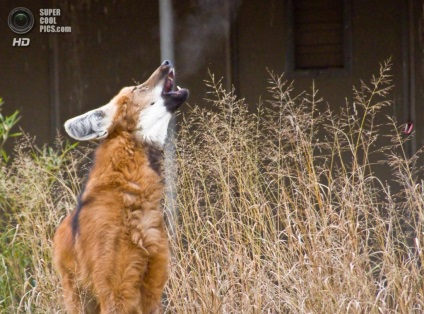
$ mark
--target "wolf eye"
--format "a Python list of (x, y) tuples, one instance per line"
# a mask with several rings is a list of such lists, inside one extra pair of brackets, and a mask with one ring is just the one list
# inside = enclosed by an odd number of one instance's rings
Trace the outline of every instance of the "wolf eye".
[(156, 102), (153, 102), (149, 105), (153, 106), (155, 103)]

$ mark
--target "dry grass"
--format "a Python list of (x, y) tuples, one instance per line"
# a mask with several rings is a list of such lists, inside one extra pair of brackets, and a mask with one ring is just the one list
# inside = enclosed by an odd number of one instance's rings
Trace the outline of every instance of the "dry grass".
[(81, 180), (77, 174), (83, 163), (87, 163), (87, 156), (80, 151), (75, 150), (73, 146), (58, 142), (55, 148), (49, 148), (37, 149), (27, 136), (16, 148), (16, 157), (9, 166), (2, 166), (0, 180), (0, 194), (2, 198), (2, 207), (5, 212), (3, 216), (6, 226), (0, 238), (0, 313), (55, 313), (60, 312), (62, 302), (58, 276), (52, 269), (51, 261), (52, 253), (52, 239), (54, 231), (67, 212), (74, 208), (81, 184)]
[[(165, 301), (167, 313), (420, 313), (424, 311), (424, 283), (422, 279), (423, 239), (423, 184), (414, 165), (417, 155), (409, 159), (404, 151), (405, 140), (395, 122), (388, 118), (384, 125), (377, 125), (375, 118), (381, 116), (381, 107), (389, 105), (390, 77), (388, 73), (390, 65), (387, 61), (381, 67), (379, 74), (367, 85), (363, 83), (353, 91), (352, 101), (338, 112), (331, 112), (320, 98), (314, 85), (310, 91), (296, 94), (290, 83), (271, 73), (270, 101), (258, 105), (256, 113), (249, 111), (244, 103), (212, 79), (209, 83), (211, 94), (208, 109), (194, 108), (181, 124), (177, 143), (178, 185), (177, 202), (179, 210), (171, 242), (173, 257)], [(0, 242), (0, 296), (0, 309), (5, 313), (50, 313), (60, 311), (61, 305), (57, 276), (50, 270), (52, 232), (66, 212), (74, 206), (80, 183), (77, 169), (87, 161), (85, 155), (67, 147), (35, 152), (27, 147), (18, 149), (18, 156), (11, 165), (3, 169), (0, 185), (3, 202), (13, 209), (13, 220), (8, 223), (9, 228)], [(379, 167), (391, 175), (392, 181), (384, 182), (374, 174)], [(381, 130), (388, 130), (389, 139), (384, 140)]]
[[(390, 105), (386, 98), (390, 89), (389, 62), (381, 66), (380, 73), (367, 86), (364, 82), (354, 93), (354, 100), (338, 113), (331, 112), (319, 98), (315, 88), (296, 96), (290, 83), (271, 73), (270, 102), (259, 105), (256, 113), (249, 112), (243, 102), (224, 90), (219, 82), (210, 81), (213, 110), (194, 108), (190, 116), (182, 123), (178, 141), (178, 195), (179, 219), (173, 244), (174, 255), (171, 278), (167, 287), (169, 313), (419, 313), (424, 312), (424, 285), (421, 277), (423, 188), (411, 169), (415, 157), (408, 159), (403, 151), (404, 140), (390, 119), (392, 141), (389, 147), (379, 148), (379, 126), (374, 122), (382, 107)], [(399, 192), (392, 194), (390, 186), (374, 176), (373, 169), (385, 163), (385, 171), (391, 171)]]

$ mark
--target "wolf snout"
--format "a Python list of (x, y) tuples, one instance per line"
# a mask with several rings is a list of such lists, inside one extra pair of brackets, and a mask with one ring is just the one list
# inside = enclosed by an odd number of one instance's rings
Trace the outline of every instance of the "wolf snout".
[(168, 60), (164, 60), (161, 65), (162, 66), (168, 66), (173, 67), (172, 63), (170, 63), (172, 62)]

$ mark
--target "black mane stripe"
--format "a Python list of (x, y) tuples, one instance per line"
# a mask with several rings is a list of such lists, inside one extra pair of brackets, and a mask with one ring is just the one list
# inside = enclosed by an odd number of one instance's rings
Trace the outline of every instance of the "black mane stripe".
[(78, 197), (78, 201), (76, 210), (72, 217), (71, 221), (72, 231), (73, 238), (75, 238), (77, 233), (79, 233), (79, 215), (82, 208), (81, 195), (81, 193)]
[(147, 145), (147, 154), (149, 162), (150, 167), (159, 175), (162, 175), (162, 171), (163, 155), (163, 150), (157, 146), (153, 145), (149, 144), (151, 145)]
[(76, 235), (80, 232), (79, 217), (80, 214), (83, 207), (89, 204), (92, 200), (93, 199), (89, 198), (82, 200), (82, 196), (85, 190), (85, 186), (78, 197), (77, 206), (76, 210), (71, 219), (72, 234), (74, 239), (75, 239)]

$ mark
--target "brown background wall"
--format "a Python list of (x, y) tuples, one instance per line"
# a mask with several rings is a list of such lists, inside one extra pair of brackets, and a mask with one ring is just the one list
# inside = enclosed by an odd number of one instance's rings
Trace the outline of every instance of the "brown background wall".
[[(255, 101), (259, 95), (266, 95), (267, 68), (271, 69), (278, 73), (285, 72), (288, 79), (295, 79), (295, 85), (299, 91), (311, 88), (313, 79), (322, 95), (334, 108), (344, 106), (345, 97), (352, 95), (352, 84), (358, 84), (360, 79), (367, 80), (379, 70), (379, 63), (391, 57), (393, 62), (393, 71), (395, 88), (394, 95), (397, 110), (402, 112), (402, 87), (403, 73), (402, 18), (404, 7), (401, 1), (395, 0), (375, 1), (352, 1), (351, 13), (352, 31), (352, 61), (351, 69), (344, 74), (312, 75), (305, 77), (287, 71), (288, 67), (286, 57), (289, 49), (288, 34), (289, 34), (286, 7), (284, 1), (250, 1), (244, 2), (241, 8), (237, 25), (239, 62), (240, 93), (251, 101)], [(260, 12), (263, 14), (257, 14), (253, 20), (251, 12)]]

